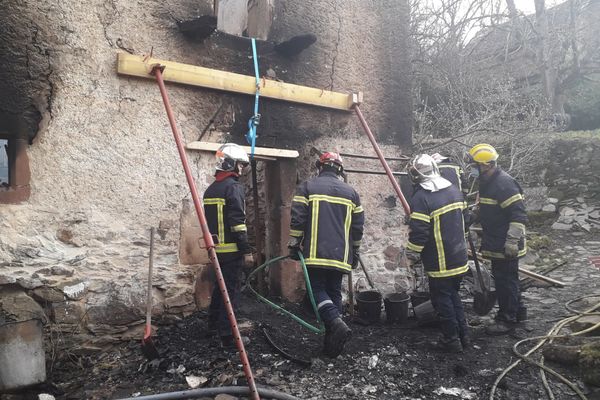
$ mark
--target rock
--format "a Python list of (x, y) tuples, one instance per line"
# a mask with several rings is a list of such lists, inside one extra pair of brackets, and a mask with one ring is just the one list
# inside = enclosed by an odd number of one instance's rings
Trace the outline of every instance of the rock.
[[(586, 315), (576, 320), (571, 323), (571, 328), (573, 332), (579, 332), (589, 328), (599, 323), (600, 323), (600, 315)], [(597, 330), (591, 332), (586, 335), (593, 336), (600, 335), (600, 329), (595, 329)]]
[(558, 199), (553, 197), (549, 197), (548, 199), (547, 197), (547, 202), (551, 204), (556, 204), (560, 201)]
[(379, 361), (379, 357), (376, 355), (374, 355), (370, 357), (368, 363), (368, 369), (374, 369), (377, 365)]
[(50, 271), (51, 275), (56, 275), (72, 277), (74, 273), (74, 269), (61, 266), (54, 266), (50, 268)]
[(192, 375), (188, 376), (186, 376), (186, 381), (190, 387), (190, 388), (194, 389), (200, 387), (204, 385), (208, 382), (208, 378), (204, 377), (200, 377)]
[(569, 224), (567, 224), (559, 222), (555, 222), (552, 226), (552, 229), (557, 230), (569, 230), (573, 227)]
[(46, 287), (42, 287), (34, 289), (32, 293), (33, 297), (42, 302), (49, 303), (55, 303), (64, 301), (65, 297), (61, 292), (53, 288), (45, 286)]
[(226, 394), (219, 394), (213, 399), (218, 400), (237, 400), (240, 398)]
[(55, 323), (66, 324), (78, 324), (82, 323), (86, 314), (84, 305), (82, 303), (70, 301), (64, 301), (66, 302), (53, 303), (51, 307), (52, 313), (52, 319)]
[(560, 211), (561, 216), (570, 216), (575, 215), (575, 211), (573, 208), (569, 207), (562, 207)]
[(167, 308), (182, 307), (194, 303), (194, 298), (192, 293), (188, 289), (184, 289), (175, 295), (171, 297), (165, 298), (165, 304)]
[(393, 261), (397, 260), (400, 256), (401, 252), (400, 248), (390, 245), (384, 250), (384, 254), (388, 259)]
[(577, 202), (582, 203), (586, 202), (585, 201), (583, 197), (576, 197)]
[(16, 278), (12, 276), (6, 275), (0, 275), (0, 286), (3, 285), (13, 284), (16, 283)]
[(53, 395), (42, 393), (43, 394), (38, 394), (38, 400), (55, 400), (55, 397)]
[(545, 212), (556, 212), (556, 206), (553, 204), (547, 204), (542, 207), (542, 211)]
[(33, 298), (29, 297), (26, 293), (19, 289), (11, 289), (7, 288), (0, 291), (0, 315), (5, 315), (9, 321), (22, 321), (36, 318), (45, 321), (47, 318), (42, 308)]
[(41, 280), (31, 277), (20, 277), (16, 279), (16, 283), (25, 289), (33, 289), (41, 287), (44, 285)]

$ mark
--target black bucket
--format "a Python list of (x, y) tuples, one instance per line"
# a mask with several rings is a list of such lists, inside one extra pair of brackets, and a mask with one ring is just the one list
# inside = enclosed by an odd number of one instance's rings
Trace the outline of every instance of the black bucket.
[(382, 302), (382, 296), (380, 292), (373, 290), (365, 291), (357, 293), (356, 300), (358, 308), (359, 316), (365, 320), (372, 323), (380, 321)]
[(403, 323), (407, 321), (408, 317), (408, 311), (409, 309), (408, 304), (410, 300), (410, 296), (404, 292), (399, 293), (394, 293), (386, 295), (384, 299), (384, 302), (386, 314), (386, 318), (388, 323)]
[(430, 295), (429, 292), (417, 291), (413, 291), (410, 296), (413, 309), (430, 299)]

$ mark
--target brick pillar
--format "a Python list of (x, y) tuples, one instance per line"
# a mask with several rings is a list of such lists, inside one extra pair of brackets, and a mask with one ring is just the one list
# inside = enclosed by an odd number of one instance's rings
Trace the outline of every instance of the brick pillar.
[[(296, 160), (285, 159), (277, 162), (270, 162), (266, 164), (265, 173), (265, 187), (267, 202), (266, 241), (266, 254), (268, 259), (282, 255), (287, 255), (287, 244), (289, 237), (289, 232), (291, 205), (296, 185)], [(270, 295), (280, 296), (290, 301), (299, 301), (303, 296), (305, 290), (301, 268), (297, 262), (287, 259), (270, 267), (269, 276)]]

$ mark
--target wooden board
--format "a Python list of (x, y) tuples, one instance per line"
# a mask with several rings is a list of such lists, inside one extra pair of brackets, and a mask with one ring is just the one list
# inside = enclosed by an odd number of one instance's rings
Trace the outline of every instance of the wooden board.
[[(255, 154), (257, 157), (276, 158), (298, 158), (299, 154), (297, 151), (293, 150), (278, 149), (272, 148), (259, 147), (255, 147)], [(215, 152), (223, 144), (219, 143), (207, 142), (194, 141), (187, 144), (186, 147), (189, 150), (203, 151), (210, 152)], [(250, 146), (241, 146), (250, 155), (251, 148)]]
[[(165, 81), (226, 91), (251, 95), (255, 95), (256, 87), (255, 77), (180, 63), (152, 58), (145, 59), (143, 56), (133, 55), (125, 53), (118, 53), (117, 72), (124, 75), (155, 79), (150, 73), (153, 67), (158, 64), (165, 67), (163, 77)], [(260, 93), (262, 97), (340, 110), (350, 111), (354, 105), (362, 103), (362, 92), (348, 94), (275, 81), (261, 78)]]

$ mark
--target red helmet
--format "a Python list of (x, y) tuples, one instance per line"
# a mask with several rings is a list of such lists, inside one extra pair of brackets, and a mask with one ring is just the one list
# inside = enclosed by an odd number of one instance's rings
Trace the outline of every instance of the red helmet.
[(325, 152), (320, 156), (319, 160), (319, 164), (323, 165), (330, 164), (335, 164), (338, 166), (343, 168), (343, 162), (342, 158), (338, 153), (332, 152)]

